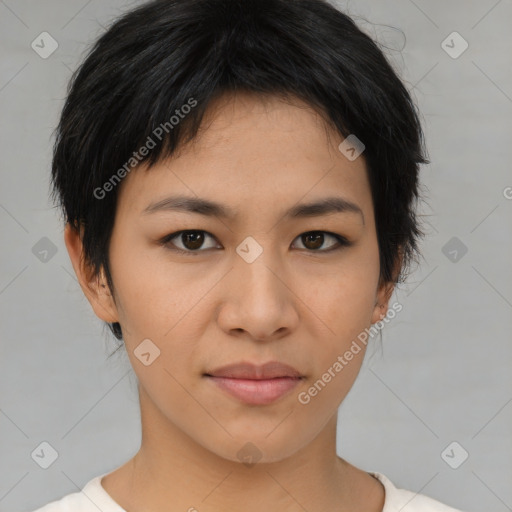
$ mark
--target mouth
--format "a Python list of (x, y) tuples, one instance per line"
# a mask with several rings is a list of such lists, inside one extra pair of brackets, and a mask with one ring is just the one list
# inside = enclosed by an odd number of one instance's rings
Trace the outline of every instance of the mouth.
[(290, 392), (305, 376), (291, 366), (277, 362), (270, 362), (260, 366), (247, 363), (241, 363), (225, 366), (202, 375), (226, 393), (249, 405), (267, 405), (277, 400)]

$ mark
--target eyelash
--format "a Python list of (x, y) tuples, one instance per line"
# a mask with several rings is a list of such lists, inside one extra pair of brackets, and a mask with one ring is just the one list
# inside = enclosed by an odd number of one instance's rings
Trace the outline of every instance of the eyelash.
[[(158, 243), (168, 249), (180, 254), (196, 256), (197, 254), (206, 251), (199, 249), (194, 251), (192, 250), (184, 250), (177, 247), (170, 242), (175, 238), (177, 238), (181, 235), (187, 233), (204, 233), (210, 237), (215, 238), (212, 234), (204, 230), (184, 230), (172, 233), (160, 239)], [(343, 236), (331, 232), (325, 231), (314, 230), (305, 232), (298, 236), (297, 238), (311, 234), (326, 234), (335, 238), (339, 245), (326, 250), (320, 250), (304, 249), (307, 251), (313, 253), (330, 253), (352, 245), (353, 243), (349, 241)]]

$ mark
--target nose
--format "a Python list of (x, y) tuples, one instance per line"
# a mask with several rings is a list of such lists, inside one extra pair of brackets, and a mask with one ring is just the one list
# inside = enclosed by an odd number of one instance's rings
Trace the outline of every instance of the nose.
[(296, 329), (299, 319), (297, 307), (300, 300), (293, 292), (293, 284), (287, 281), (287, 271), (266, 250), (257, 259), (250, 264), (238, 255), (228, 278), (224, 284), (222, 303), (218, 312), (217, 320), (221, 328), (230, 335), (245, 336), (260, 342), (275, 340), (285, 336)]

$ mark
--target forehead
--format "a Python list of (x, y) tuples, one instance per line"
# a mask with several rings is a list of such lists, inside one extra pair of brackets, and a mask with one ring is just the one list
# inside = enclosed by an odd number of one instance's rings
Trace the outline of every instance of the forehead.
[(285, 101), (277, 97), (240, 93), (235, 96), (226, 95), (216, 100), (209, 106), (197, 136), (171, 157), (158, 163), (149, 169), (143, 166), (131, 172), (123, 181), (117, 206), (123, 213), (141, 215), (147, 207), (172, 195), (195, 196), (226, 204), (233, 213), (252, 210), (252, 213), (327, 196), (343, 195), (346, 200), (359, 203), (362, 209), (371, 209), (371, 198), (365, 162), (362, 156), (350, 162), (337, 148), (344, 138), (327, 125), (323, 119), (313, 108), (299, 100)]

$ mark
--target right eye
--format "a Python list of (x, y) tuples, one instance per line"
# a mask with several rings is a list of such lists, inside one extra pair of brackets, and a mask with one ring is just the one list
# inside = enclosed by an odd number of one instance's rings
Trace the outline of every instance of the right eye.
[[(159, 243), (169, 249), (183, 254), (190, 254), (195, 255), (194, 253), (203, 252), (198, 249), (204, 244), (205, 236), (208, 237), (215, 238), (211, 234), (203, 230), (184, 230), (172, 233), (162, 238)], [(176, 246), (175, 239), (182, 244), (182, 248)], [(206, 249), (213, 248), (211, 247), (207, 247)]]

